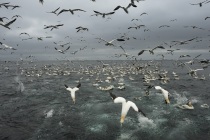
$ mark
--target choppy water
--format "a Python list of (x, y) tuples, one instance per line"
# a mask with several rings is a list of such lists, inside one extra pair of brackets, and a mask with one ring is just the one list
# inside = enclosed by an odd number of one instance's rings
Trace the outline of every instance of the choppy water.
[[(207, 140), (210, 136), (210, 110), (200, 106), (206, 104), (210, 105), (209, 68), (203, 71), (198, 73), (199, 77), (203, 75), (207, 78), (204, 80), (195, 79), (187, 74), (187, 69), (175, 66), (172, 61), (163, 61), (159, 69), (161, 70), (166, 69), (171, 80), (165, 85), (158, 80), (152, 81), (153, 84), (158, 85), (169, 91), (172, 97), (170, 105), (166, 105), (161, 94), (153, 88), (150, 91), (150, 95), (146, 97), (144, 91), (143, 74), (139, 73), (134, 73), (129, 69), (133, 66), (130, 61), (107, 61), (115, 71), (115, 75), (119, 74), (120, 69), (128, 72), (110, 83), (98, 83), (102, 86), (113, 84), (115, 88), (120, 77), (124, 79), (125, 89), (121, 90), (114, 88), (113, 93), (118, 96), (121, 96), (136, 103), (136, 105), (144, 111), (148, 118), (146, 118), (130, 109), (122, 126), (120, 124), (121, 104), (115, 104), (110, 97), (108, 92), (99, 90), (92, 85), (97, 77), (96, 72), (101, 72), (100, 79), (105, 80), (110, 71), (103, 70), (100, 63), (96, 61), (58, 62), (36, 62), (32, 63), (26, 62), (10, 62), (7, 63), (1, 62), (0, 83), (0, 139), (17, 140), (21, 140), (25, 139), (32, 140), (38, 139), (42, 140), (65, 139), (96, 140), (94, 139), (107, 140), (140, 140), (138, 139), (147, 140), (155, 139), (168, 140), (186, 140), (203, 139)], [(76, 86), (79, 79), (82, 85), (76, 95), (76, 104), (74, 104), (69, 93), (64, 87), (64, 83), (72, 87)], [(185, 104), (189, 98), (192, 102), (195, 110), (183, 110), (174, 106), (177, 104)], [(173, 79), (172, 72), (174, 71), (179, 75), (180, 79), (178, 80)], [(130, 75), (134, 80), (129, 80)], [(199, 67), (199, 64), (191, 67)], [(138, 63), (146, 63), (146, 61)]]

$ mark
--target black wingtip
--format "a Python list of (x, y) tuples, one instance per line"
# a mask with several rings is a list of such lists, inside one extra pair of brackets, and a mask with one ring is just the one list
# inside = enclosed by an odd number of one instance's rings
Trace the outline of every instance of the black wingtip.
[(63, 85), (67, 88), (69, 87), (67, 85)]
[(76, 85), (77, 88), (81, 87), (81, 83), (78, 83), (77, 87)]
[(115, 95), (110, 92), (109, 92), (112, 99), (114, 100), (116, 97), (116, 95)]
[(147, 117), (146, 116), (146, 115), (142, 110), (138, 109), (138, 112), (141, 112), (143, 116)]

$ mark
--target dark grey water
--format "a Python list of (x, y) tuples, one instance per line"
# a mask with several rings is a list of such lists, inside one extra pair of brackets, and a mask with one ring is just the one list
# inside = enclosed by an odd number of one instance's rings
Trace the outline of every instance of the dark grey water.
[[(168, 71), (167, 75), (170, 79), (168, 83), (161, 83), (159, 79), (149, 82), (160, 86), (169, 91), (171, 95), (171, 102), (168, 106), (164, 102), (163, 95), (153, 88), (150, 91), (150, 96), (145, 96), (143, 78), (143, 72), (137, 72), (133, 68), (132, 61), (104, 61), (112, 66), (103, 71), (101, 63), (95, 61), (55, 62), (49, 61), (47, 62), (35, 62), (31, 63), (27, 62), (11, 62), (5, 63), (1, 61), (0, 82), (0, 139), (17, 140), (21, 140), (25, 139), (32, 140), (74, 139), (87, 140), (99, 139), (102, 140), (124, 140), (128, 139), (133, 140), (149, 140), (153, 139), (170, 140), (187, 140), (204, 139), (206, 140), (210, 138), (210, 110), (200, 106), (206, 104), (210, 105), (209, 68), (202, 71), (198, 71), (198, 78), (193, 78), (187, 74), (187, 69), (175, 66), (173, 61), (158, 61), (158, 73), (165, 70)], [(99, 86), (115, 85), (115, 87), (112, 91), (115, 95), (123, 97), (136, 103), (136, 105), (144, 111), (148, 118), (146, 118), (130, 109), (122, 126), (120, 124), (121, 104), (115, 104), (110, 97), (108, 92), (99, 90), (92, 85), (97, 77), (104, 81), (109, 75), (114, 76), (118, 76), (112, 83), (101, 82)], [(70, 94), (65, 88), (64, 83), (72, 87), (76, 86), (79, 79), (82, 85), (76, 95), (76, 104), (73, 104)], [(187, 100), (191, 100), (195, 109), (193, 110), (183, 110), (175, 106), (178, 104), (185, 104)], [(124, 90), (116, 89), (119, 79), (124, 80), (125, 86)], [(157, 62), (154, 62), (145, 69), (153, 71)], [(172, 72), (176, 72), (180, 79), (178, 80), (174, 79)], [(148, 61), (139, 61), (138, 65), (144, 66)], [(191, 68), (201, 68), (200, 64), (194, 64)], [(200, 80), (201, 76), (205, 76), (205, 80)], [(129, 80), (130, 76), (135, 80)]]

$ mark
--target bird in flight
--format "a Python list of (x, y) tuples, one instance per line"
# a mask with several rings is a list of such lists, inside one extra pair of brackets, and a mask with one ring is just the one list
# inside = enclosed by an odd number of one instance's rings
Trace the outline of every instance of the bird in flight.
[(44, 29), (51, 28), (50, 32), (51, 31), (54, 29), (58, 29), (58, 27), (65, 25), (63, 24), (59, 24), (55, 25), (48, 25), (50, 26), (44, 25), (45, 26)]
[(101, 40), (107, 43), (104, 45), (109, 46), (115, 46), (112, 42), (116, 40), (119, 41), (126, 41), (123, 39), (114, 39), (110, 41), (107, 41), (101, 38), (95, 38)]
[(1, 42), (0, 41), (0, 45), (3, 45), (4, 47), (5, 48), (0, 48), (1, 49), (6, 50), (7, 49), (16, 50), (18, 50), (14, 48), (5, 44)]
[(88, 28), (87, 28), (80, 26), (78, 27), (74, 28), (78, 30), (76, 31), (79, 32), (81, 30), (86, 31), (84, 30), (88, 31)]
[(61, 8), (59, 7), (53, 11), (49, 12), (46, 13), (52, 13), (57, 15), (57, 13), (56, 12)]
[(154, 50), (159, 48), (160, 49), (166, 49), (162, 46), (156, 46), (155, 48), (148, 50), (143, 50), (138, 53), (138, 55), (140, 55), (144, 53), (145, 51), (149, 51), (151, 53), (149, 54), (154, 54)]
[(124, 7), (120, 6), (120, 5), (115, 8), (114, 11), (119, 10), (117, 9), (122, 8), (128, 15), (128, 7), (129, 9), (132, 5), (132, 7), (138, 7), (133, 3), (128, 3), (130, 4), (126, 7)]
[(7, 23), (1, 22), (0, 21), (0, 25), (1, 25), (6, 28), (9, 29), (11, 28), (9, 26), (16, 21), (16, 18), (12, 20)]
[(64, 54), (65, 54), (66, 51), (70, 49), (70, 46), (65, 49), (64, 50), (58, 49), (55, 47), (55, 51), (56, 50), (61, 53)]
[(93, 11), (96, 13), (96, 17), (98, 15), (102, 15), (102, 16), (104, 19), (106, 15), (111, 15), (115, 13), (116, 12), (103, 13), (97, 11)]
[(73, 16), (74, 12), (75, 11), (80, 11), (87, 12), (85, 10), (79, 9), (62, 9), (57, 15), (57, 16), (64, 12), (70, 12)]

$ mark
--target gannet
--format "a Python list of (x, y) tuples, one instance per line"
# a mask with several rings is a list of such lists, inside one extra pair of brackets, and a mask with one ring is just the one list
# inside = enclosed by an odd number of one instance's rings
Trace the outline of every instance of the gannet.
[(79, 84), (75, 87), (73, 88), (71, 88), (66, 85), (65, 86), (66, 90), (70, 91), (71, 96), (74, 103), (75, 105), (75, 92), (78, 91), (81, 85), (81, 83), (77, 83)]
[(121, 120), (120, 118), (120, 121), (121, 125), (122, 125), (128, 112), (131, 106), (136, 112), (140, 112), (146, 117), (145, 113), (142, 112), (136, 105), (136, 104), (131, 101), (128, 101), (126, 102), (125, 98), (121, 97), (117, 97), (113, 94), (110, 92), (110, 95), (114, 102), (115, 103), (122, 103)]
[(156, 91), (157, 90), (160, 90), (164, 96), (166, 104), (169, 104), (170, 103), (169, 96), (169, 92), (161, 87), (159, 86), (155, 86)]

